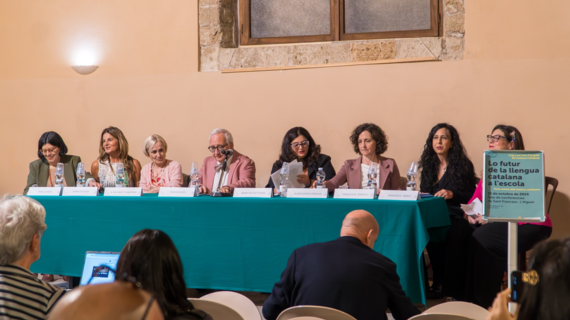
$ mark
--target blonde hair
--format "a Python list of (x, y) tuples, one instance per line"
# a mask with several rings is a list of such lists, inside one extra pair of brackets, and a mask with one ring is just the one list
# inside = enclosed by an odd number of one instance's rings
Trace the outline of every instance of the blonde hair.
[[(135, 177), (135, 172), (134, 159), (128, 154), (129, 148), (128, 142), (122, 131), (118, 128), (111, 126), (102, 131), (101, 135), (98, 160), (103, 161), (109, 161), (109, 155), (105, 153), (105, 150), (103, 144), (103, 137), (106, 132), (118, 140), (119, 146), (119, 158), (128, 174), (130, 180)], [(112, 166), (110, 165), (111, 170), (113, 170)]]
[(164, 138), (157, 134), (154, 134), (145, 139), (143, 152), (145, 156), (150, 157), (150, 153), (149, 151), (157, 142), (161, 142), (163, 144), (164, 150), (166, 153), (168, 148), (166, 142)]

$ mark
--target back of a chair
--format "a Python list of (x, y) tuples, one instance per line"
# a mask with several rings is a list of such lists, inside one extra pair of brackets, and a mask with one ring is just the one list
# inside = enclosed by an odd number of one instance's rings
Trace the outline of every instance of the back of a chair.
[(318, 306), (305, 305), (307, 306), (297, 306), (291, 307), (283, 311), (277, 318), (277, 320), (286, 320), (293, 319), (297, 320), (306, 319), (312, 319), (335, 320), (357, 320), (349, 314), (333, 308)]
[(479, 320), (486, 320), (489, 314), (489, 311), (477, 305), (471, 303), (465, 302), (456, 301), (452, 302), (448, 302), (436, 305), (426, 310), (423, 314), (443, 314), (460, 315), (468, 317), (472, 319)]
[(182, 187), (188, 187), (190, 182), (190, 176), (186, 174), (182, 173), (183, 177)]
[(261, 320), (261, 316), (259, 310), (251, 300), (243, 295), (235, 292), (227, 291), (217, 291), (219, 292), (214, 292), (201, 297), (200, 300), (204, 300), (213, 301), (223, 304), (233, 309), (238, 312), (240, 316), (247, 320)]
[(550, 209), (552, 201), (558, 185), (558, 181), (557, 179), (553, 177), (545, 176), (545, 188), (544, 193), (545, 191), (545, 197), (546, 197), (548, 190), (548, 186), (551, 185), (552, 187), (552, 192), (549, 200), (548, 201), (547, 212), (550, 213)]
[(187, 299), (192, 303), (195, 309), (201, 310), (209, 314), (215, 320), (219, 319), (228, 320), (247, 320), (242, 317), (237, 311), (225, 305), (218, 302), (198, 299), (191, 298)]
[(474, 319), (467, 317), (458, 315), (444, 314), (420, 314), (408, 319), (409, 320), (474, 320)]

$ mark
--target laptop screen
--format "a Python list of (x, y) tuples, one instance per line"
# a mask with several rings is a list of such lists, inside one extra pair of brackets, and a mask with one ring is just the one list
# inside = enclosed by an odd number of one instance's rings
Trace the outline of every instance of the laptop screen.
[(115, 278), (115, 274), (111, 271), (106, 268), (101, 268), (94, 276), (93, 274), (94, 270), (98, 267), (102, 265), (106, 265), (115, 270), (118, 262), (119, 256), (119, 252), (101, 252), (87, 251), (84, 266), (80, 282), (80, 285), (86, 285), (93, 275), (93, 278), (89, 284), (93, 284), (113, 282)]

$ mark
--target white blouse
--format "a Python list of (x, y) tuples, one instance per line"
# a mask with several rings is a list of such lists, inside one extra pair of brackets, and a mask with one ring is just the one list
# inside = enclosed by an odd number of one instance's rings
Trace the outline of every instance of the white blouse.
[[(370, 166), (362, 163), (361, 166), (361, 188), (363, 189), (368, 186), (368, 181), (369, 181), (368, 177), (368, 173)], [(379, 165), (377, 168), (378, 175), (377, 173), (377, 179), (376, 183), (378, 188), (380, 181), (380, 174)]]
[[(116, 179), (116, 175), (115, 173), (117, 169), (117, 163), (111, 163), (110, 167), (108, 160), (103, 162), (99, 161), (99, 173), (98, 175), (100, 184), (105, 188), (108, 187), (115, 187)], [(125, 168), (125, 187), (129, 187), (129, 182), (128, 173)], [(112, 165), (112, 170), (110, 169)]]

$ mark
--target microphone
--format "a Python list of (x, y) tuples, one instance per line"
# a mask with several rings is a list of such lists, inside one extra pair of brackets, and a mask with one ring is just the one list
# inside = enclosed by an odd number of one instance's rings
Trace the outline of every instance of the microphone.
[(234, 152), (232, 149), (224, 150), (226, 149), (220, 151), (222, 152), (219, 152), (227, 157), (232, 156)]

